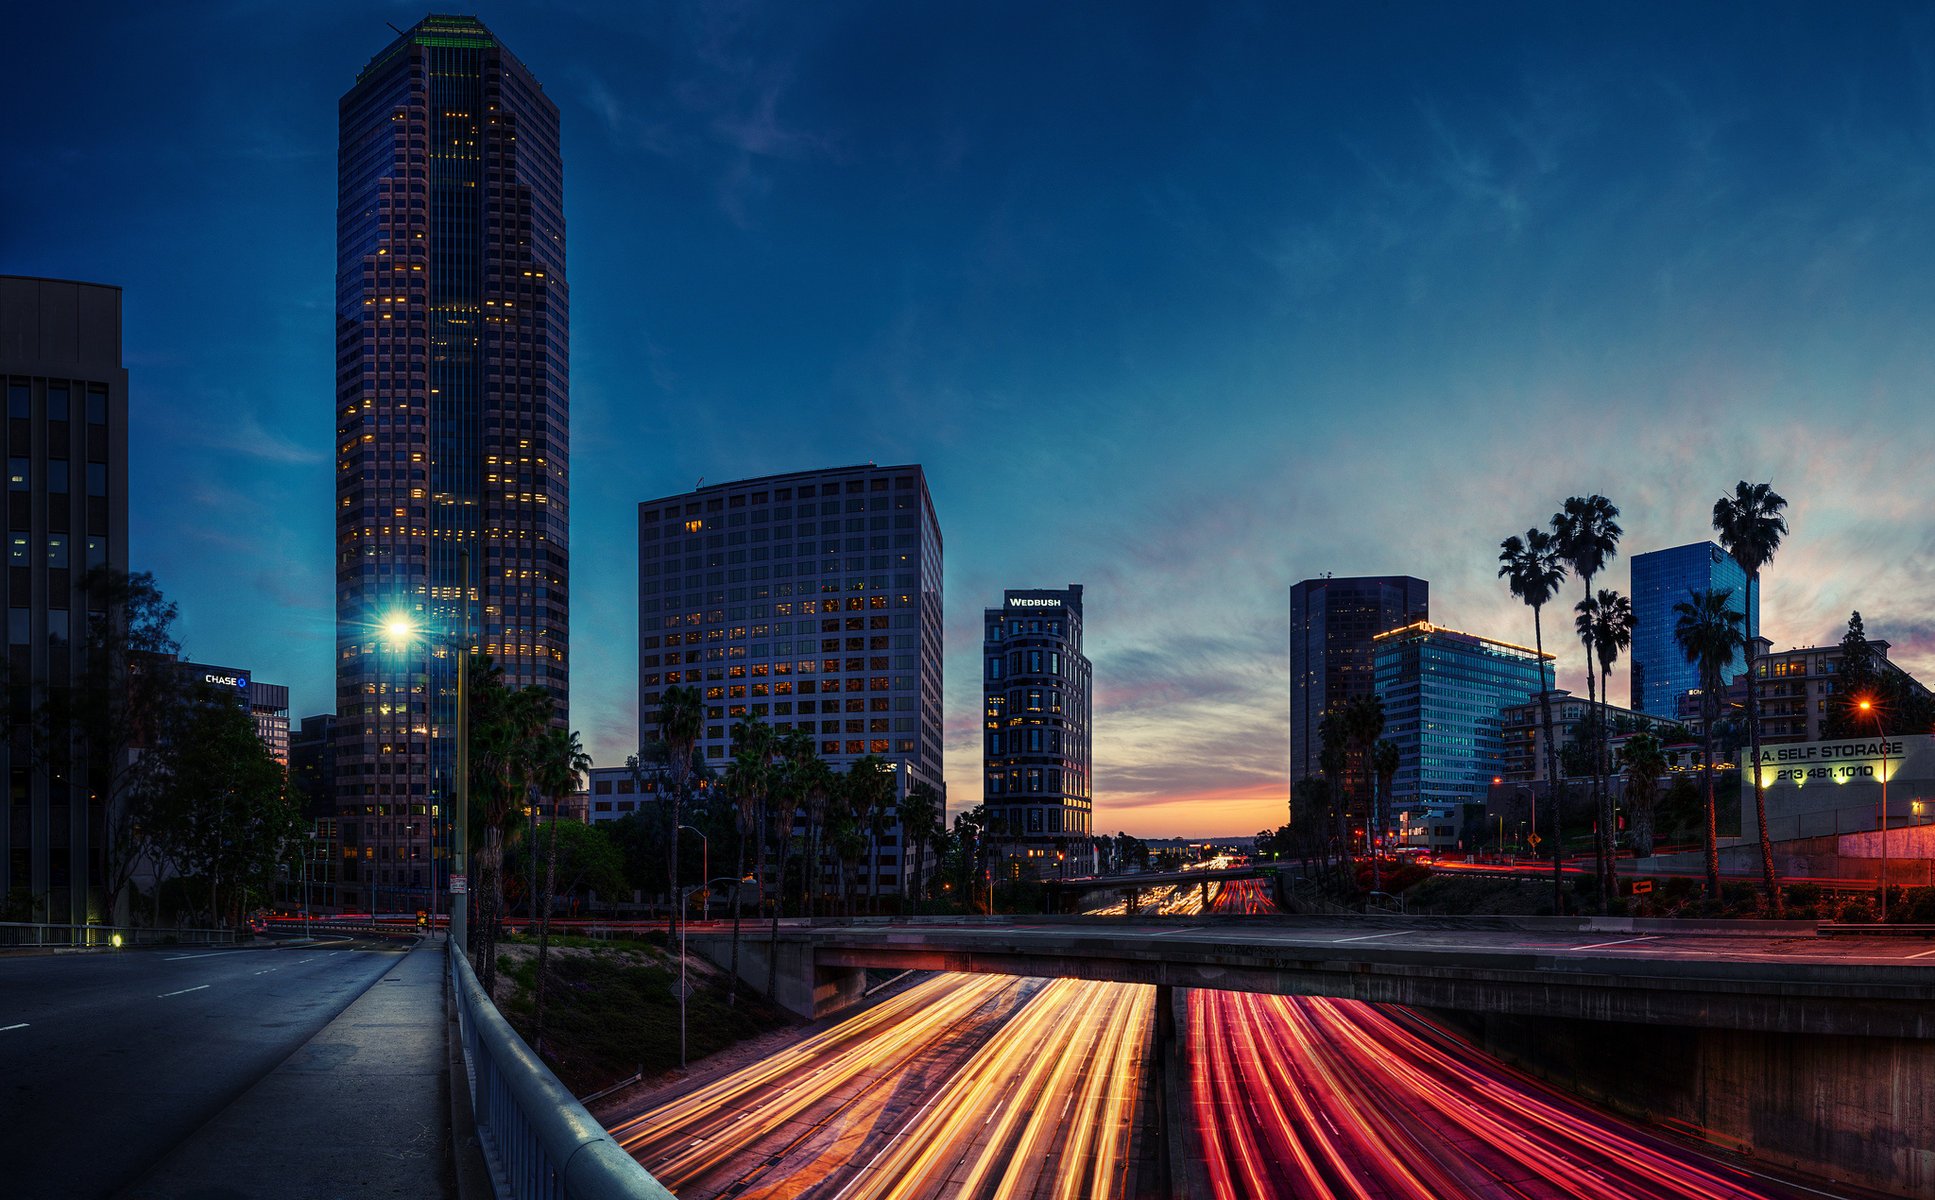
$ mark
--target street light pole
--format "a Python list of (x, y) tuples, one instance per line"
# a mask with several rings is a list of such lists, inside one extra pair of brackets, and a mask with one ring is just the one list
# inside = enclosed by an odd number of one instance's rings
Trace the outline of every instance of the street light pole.
[(1879, 914), (1882, 921), (1886, 921), (1888, 902), (1888, 802), (1887, 798), (1888, 772), (1887, 736), (1884, 732), (1880, 714), (1869, 699), (1859, 701), (1859, 708), (1874, 718), (1881, 757), (1881, 790), (1879, 818), (1881, 856), (1879, 874)]
[[(702, 846), (702, 878), (709, 878), (709, 840), (703, 832), (690, 825), (680, 824), (675, 829), (675, 839), (679, 830), (691, 831), (701, 838)], [(681, 901), (681, 936), (683, 945), (683, 928), (684, 920), (689, 918), (689, 913), (684, 911), (684, 902)], [(708, 916), (708, 912), (701, 916)]]

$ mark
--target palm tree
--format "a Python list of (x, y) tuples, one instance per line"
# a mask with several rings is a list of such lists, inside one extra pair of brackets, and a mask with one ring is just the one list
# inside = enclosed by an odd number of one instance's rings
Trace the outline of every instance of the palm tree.
[(684, 804), (689, 800), (693, 776), (693, 752), (703, 725), (703, 707), (699, 689), (688, 686), (672, 686), (663, 693), (656, 719), (660, 740), (666, 747), (671, 778), (672, 828), (669, 843), (669, 871), (673, 917), (669, 932), (675, 941), (685, 917), (680, 890), (679, 851)]
[[(1589, 650), (1589, 663), (1596, 654), (1600, 675), (1597, 691), (1600, 715), (1586, 726), (1593, 732), (1587, 749), (1590, 761), (1588, 773), (1595, 779), (1595, 851), (1598, 893), (1602, 911), (1609, 908), (1614, 891), (1613, 882), (1615, 855), (1610, 753), (1609, 678), (1620, 651), (1629, 646), (1635, 618), (1629, 601), (1616, 591), (1603, 589), (1575, 605), (1575, 629)], [(1592, 702), (1593, 680), (1588, 675), (1589, 706)]]
[(539, 924), (539, 946), (537, 960), (533, 1049), (541, 1053), (545, 1008), (549, 933), (556, 888), (558, 807), (563, 797), (577, 791), (580, 779), (590, 770), (592, 763), (583, 748), (579, 733), (552, 727), (539, 736), (535, 778), (541, 794), (551, 800), (552, 810), (546, 855), (546, 868)]
[[(802, 887), (805, 894), (805, 914), (810, 918), (816, 915), (819, 890), (824, 880), (823, 843), (828, 817), (829, 804), (838, 786), (838, 778), (821, 758), (815, 755), (796, 768), (796, 786), (801, 806), (805, 814), (805, 839)], [(810, 736), (806, 745), (811, 754)]]
[(1366, 825), (1365, 849), (1375, 858), (1375, 845), (1385, 829), (1380, 823), (1372, 830), (1378, 816), (1372, 755), (1374, 745), (1382, 735), (1386, 721), (1382, 700), (1372, 692), (1352, 698), (1347, 702), (1343, 711), (1343, 720), (1349, 744), (1357, 750), (1360, 776), (1364, 781)]
[[(1386, 739), (1378, 739), (1372, 747), (1370, 758), (1378, 783), (1378, 832), (1381, 837), (1388, 829), (1392, 785), (1400, 764), (1400, 750), (1396, 742)], [(1374, 888), (1381, 888), (1381, 868), (1374, 849), (1373, 854), (1373, 872)]]
[[(1549, 793), (1557, 797), (1559, 774), (1542, 640), (1541, 610), (1552, 598), (1565, 577), (1565, 568), (1552, 535), (1535, 528), (1529, 529), (1523, 539), (1512, 535), (1501, 543), (1499, 576), (1507, 579), (1511, 592), (1534, 611), (1535, 647), (1540, 663), (1540, 700)], [(1563, 914), (1560, 804), (1555, 800), (1552, 806), (1551, 835), (1554, 847), (1554, 912)], [(1534, 806), (1532, 822), (1536, 832), (1536, 811)]]
[(754, 842), (759, 863), (759, 880), (756, 886), (756, 908), (763, 898), (766, 810), (772, 783), (771, 745), (773, 731), (755, 714), (742, 719), (733, 729), (733, 736), (740, 749), (725, 773), (724, 787), (735, 803), (738, 831), (735, 875), (732, 896), (733, 921), (731, 944), (729, 1006), (735, 1005), (739, 982), (739, 947), (743, 915), (742, 886), (746, 871), (746, 844)]
[(1638, 733), (1628, 739), (1621, 753), (1626, 772), (1628, 805), (1632, 815), (1634, 849), (1637, 857), (1648, 857), (1653, 853), (1654, 810), (1657, 799), (1659, 781), (1667, 766), (1657, 738), (1649, 733)]
[(1347, 863), (1349, 858), (1348, 815), (1348, 799), (1345, 786), (1348, 764), (1348, 741), (1344, 719), (1340, 710), (1333, 710), (1319, 719), (1319, 736), (1322, 744), (1319, 756), (1320, 771), (1327, 784), (1327, 798), (1330, 805), (1331, 827), (1325, 856), (1328, 870), (1329, 848), (1334, 846), (1341, 860)]
[[(1551, 528), (1560, 556), (1583, 581), (1584, 599), (1579, 609), (1581, 639), (1587, 654), (1588, 709), (1595, 708), (1598, 702), (1595, 686), (1595, 640), (1592, 633), (1593, 578), (1615, 554), (1622, 531), (1616, 521), (1620, 510), (1602, 495), (1594, 494), (1588, 497), (1569, 497), (1551, 519)], [(1595, 841), (1602, 904), (1606, 893), (1606, 878), (1611, 865), (1605, 851), (1608, 844), (1603, 828)], [(1603, 790), (1596, 766), (1599, 757), (1594, 753), (1590, 787), (1596, 813), (1604, 811)], [(1602, 710), (1599, 726), (1602, 731), (1606, 726)]]
[[(1788, 503), (1766, 483), (1750, 484), (1744, 480), (1737, 483), (1734, 495), (1716, 500), (1711, 521), (1723, 546), (1747, 576), (1746, 610), (1754, 611), (1760, 573), (1777, 551), (1789, 527), (1782, 512)], [(1781, 898), (1776, 879), (1766, 812), (1764, 786), (1760, 764), (1761, 741), (1757, 717), (1758, 680), (1756, 675), (1754, 635), (1759, 631), (1750, 629), (1744, 643), (1744, 660), (1747, 674), (1746, 715), (1751, 752), (1751, 766), (1762, 866), (1763, 884), (1773, 915), (1780, 916)]]
[(468, 676), (473, 690), (471, 713), (471, 769), (476, 785), (472, 796), (481, 803), (485, 842), (478, 857), (485, 884), (481, 897), (486, 907), (480, 938), (479, 981), (489, 995), (496, 981), (495, 952), (498, 926), (503, 910), (504, 832), (512, 812), (527, 793), (533, 758), (531, 747), (539, 732), (548, 725), (556, 705), (548, 690), (532, 685), (513, 693), (503, 682), (501, 670), (482, 654)]
[(1702, 680), (1703, 747), (1706, 817), (1706, 867), (1709, 899), (1718, 900), (1720, 892), (1717, 849), (1717, 820), (1713, 766), (1713, 738), (1723, 686), (1722, 672), (1744, 645), (1744, 615), (1730, 607), (1731, 589), (1689, 592), (1689, 599), (1675, 604), (1677, 618), (1675, 637), (1688, 662), (1697, 666)]
[(777, 970), (777, 943), (792, 841), (792, 828), (795, 815), (801, 807), (815, 766), (824, 767), (815, 752), (811, 736), (802, 730), (794, 729), (778, 737), (774, 744), (779, 761), (773, 791), (779, 803), (777, 885), (771, 920), (768, 955), (769, 965), (767, 992), (769, 1000), (776, 998)]
[[(879, 851), (884, 832), (883, 825), (893, 807), (895, 799), (895, 779), (886, 762), (877, 756), (870, 754), (855, 760), (848, 769), (850, 799), (856, 820), (869, 836), (868, 861), (870, 876), (869, 886), (870, 908), (877, 916), (879, 905)], [(904, 882), (905, 873), (903, 862), (901, 874)]]
[[(925, 848), (933, 827), (941, 821), (941, 800), (938, 792), (925, 780), (908, 789), (898, 804), (898, 815), (902, 841), (901, 859), (904, 882), (910, 878), (914, 882), (904, 884), (906, 888), (924, 889)], [(906, 847), (910, 839), (918, 857), (915, 869), (910, 877), (906, 873)], [(918, 892), (915, 892), (916, 910), (918, 912)]]

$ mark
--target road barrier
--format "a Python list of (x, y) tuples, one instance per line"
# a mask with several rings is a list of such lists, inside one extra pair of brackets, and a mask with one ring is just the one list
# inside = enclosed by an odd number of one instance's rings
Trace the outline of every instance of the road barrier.
[(470, 1098), (477, 1130), (499, 1198), (513, 1200), (673, 1200), (672, 1195), (631, 1158), (530, 1049), (485, 994), (462, 950), (453, 943), (448, 954), (451, 985), (456, 1002)]
[(0, 949), (45, 948), (106, 948), (123, 946), (174, 944), (182, 945), (226, 944), (236, 942), (235, 930), (158, 927), (130, 927), (90, 924), (85, 925), (19, 922), (0, 922)]

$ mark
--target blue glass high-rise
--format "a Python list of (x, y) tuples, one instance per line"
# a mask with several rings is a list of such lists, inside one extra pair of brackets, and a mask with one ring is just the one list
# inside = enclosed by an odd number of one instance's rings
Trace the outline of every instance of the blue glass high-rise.
[[(1674, 635), (1677, 623), (1674, 605), (1688, 601), (1690, 593), (1712, 590), (1731, 591), (1730, 607), (1745, 615), (1747, 636), (1759, 636), (1759, 596), (1748, 597), (1746, 573), (1721, 547), (1709, 541), (1634, 555), (1630, 560), (1630, 595), (1636, 621), (1630, 651), (1630, 706), (1636, 711), (1670, 720), (1676, 717), (1678, 696), (1701, 685), (1698, 668), (1688, 662)], [(1745, 670), (1744, 654), (1738, 654), (1723, 676), (1728, 681)]]
[(496, 662), (510, 686), (538, 685), (553, 694), (560, 724), (568, 697), (568, 312), (558, 111), (531, 73), (473, 17), (431, 16), (409, 29), (369, 62), (340, 103), (337, 293), (337, 795), (345, 853), (342, 900), (346, 906), (426, 907), (437, 880), (434, 817), (448, 815), (455, 788), (456, 645), (463, 632)]

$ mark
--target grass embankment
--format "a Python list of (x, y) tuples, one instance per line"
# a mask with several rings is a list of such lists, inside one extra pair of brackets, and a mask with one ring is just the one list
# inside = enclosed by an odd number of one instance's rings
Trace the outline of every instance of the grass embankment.
[[(607, 941), (570, 937), (552, 939), (542, 1057), (573, 1092), (582, 1095), (641, 1071), (647, 1077), (679, 1067), (679, 957), (648, 941)], [(741, 1041), (792, 1022), (790, 1015), (742, 987), (736, 1006), (728, 1005), (725, 973), (693, 955), (687, 967), (694, 990), (687, 1004), (688, 1059), (693, 1062)], [(497, 1005), (527, 1042), (531, 1039), (535, 1014), (536, 940), (514, 936), (500, 943)]]

